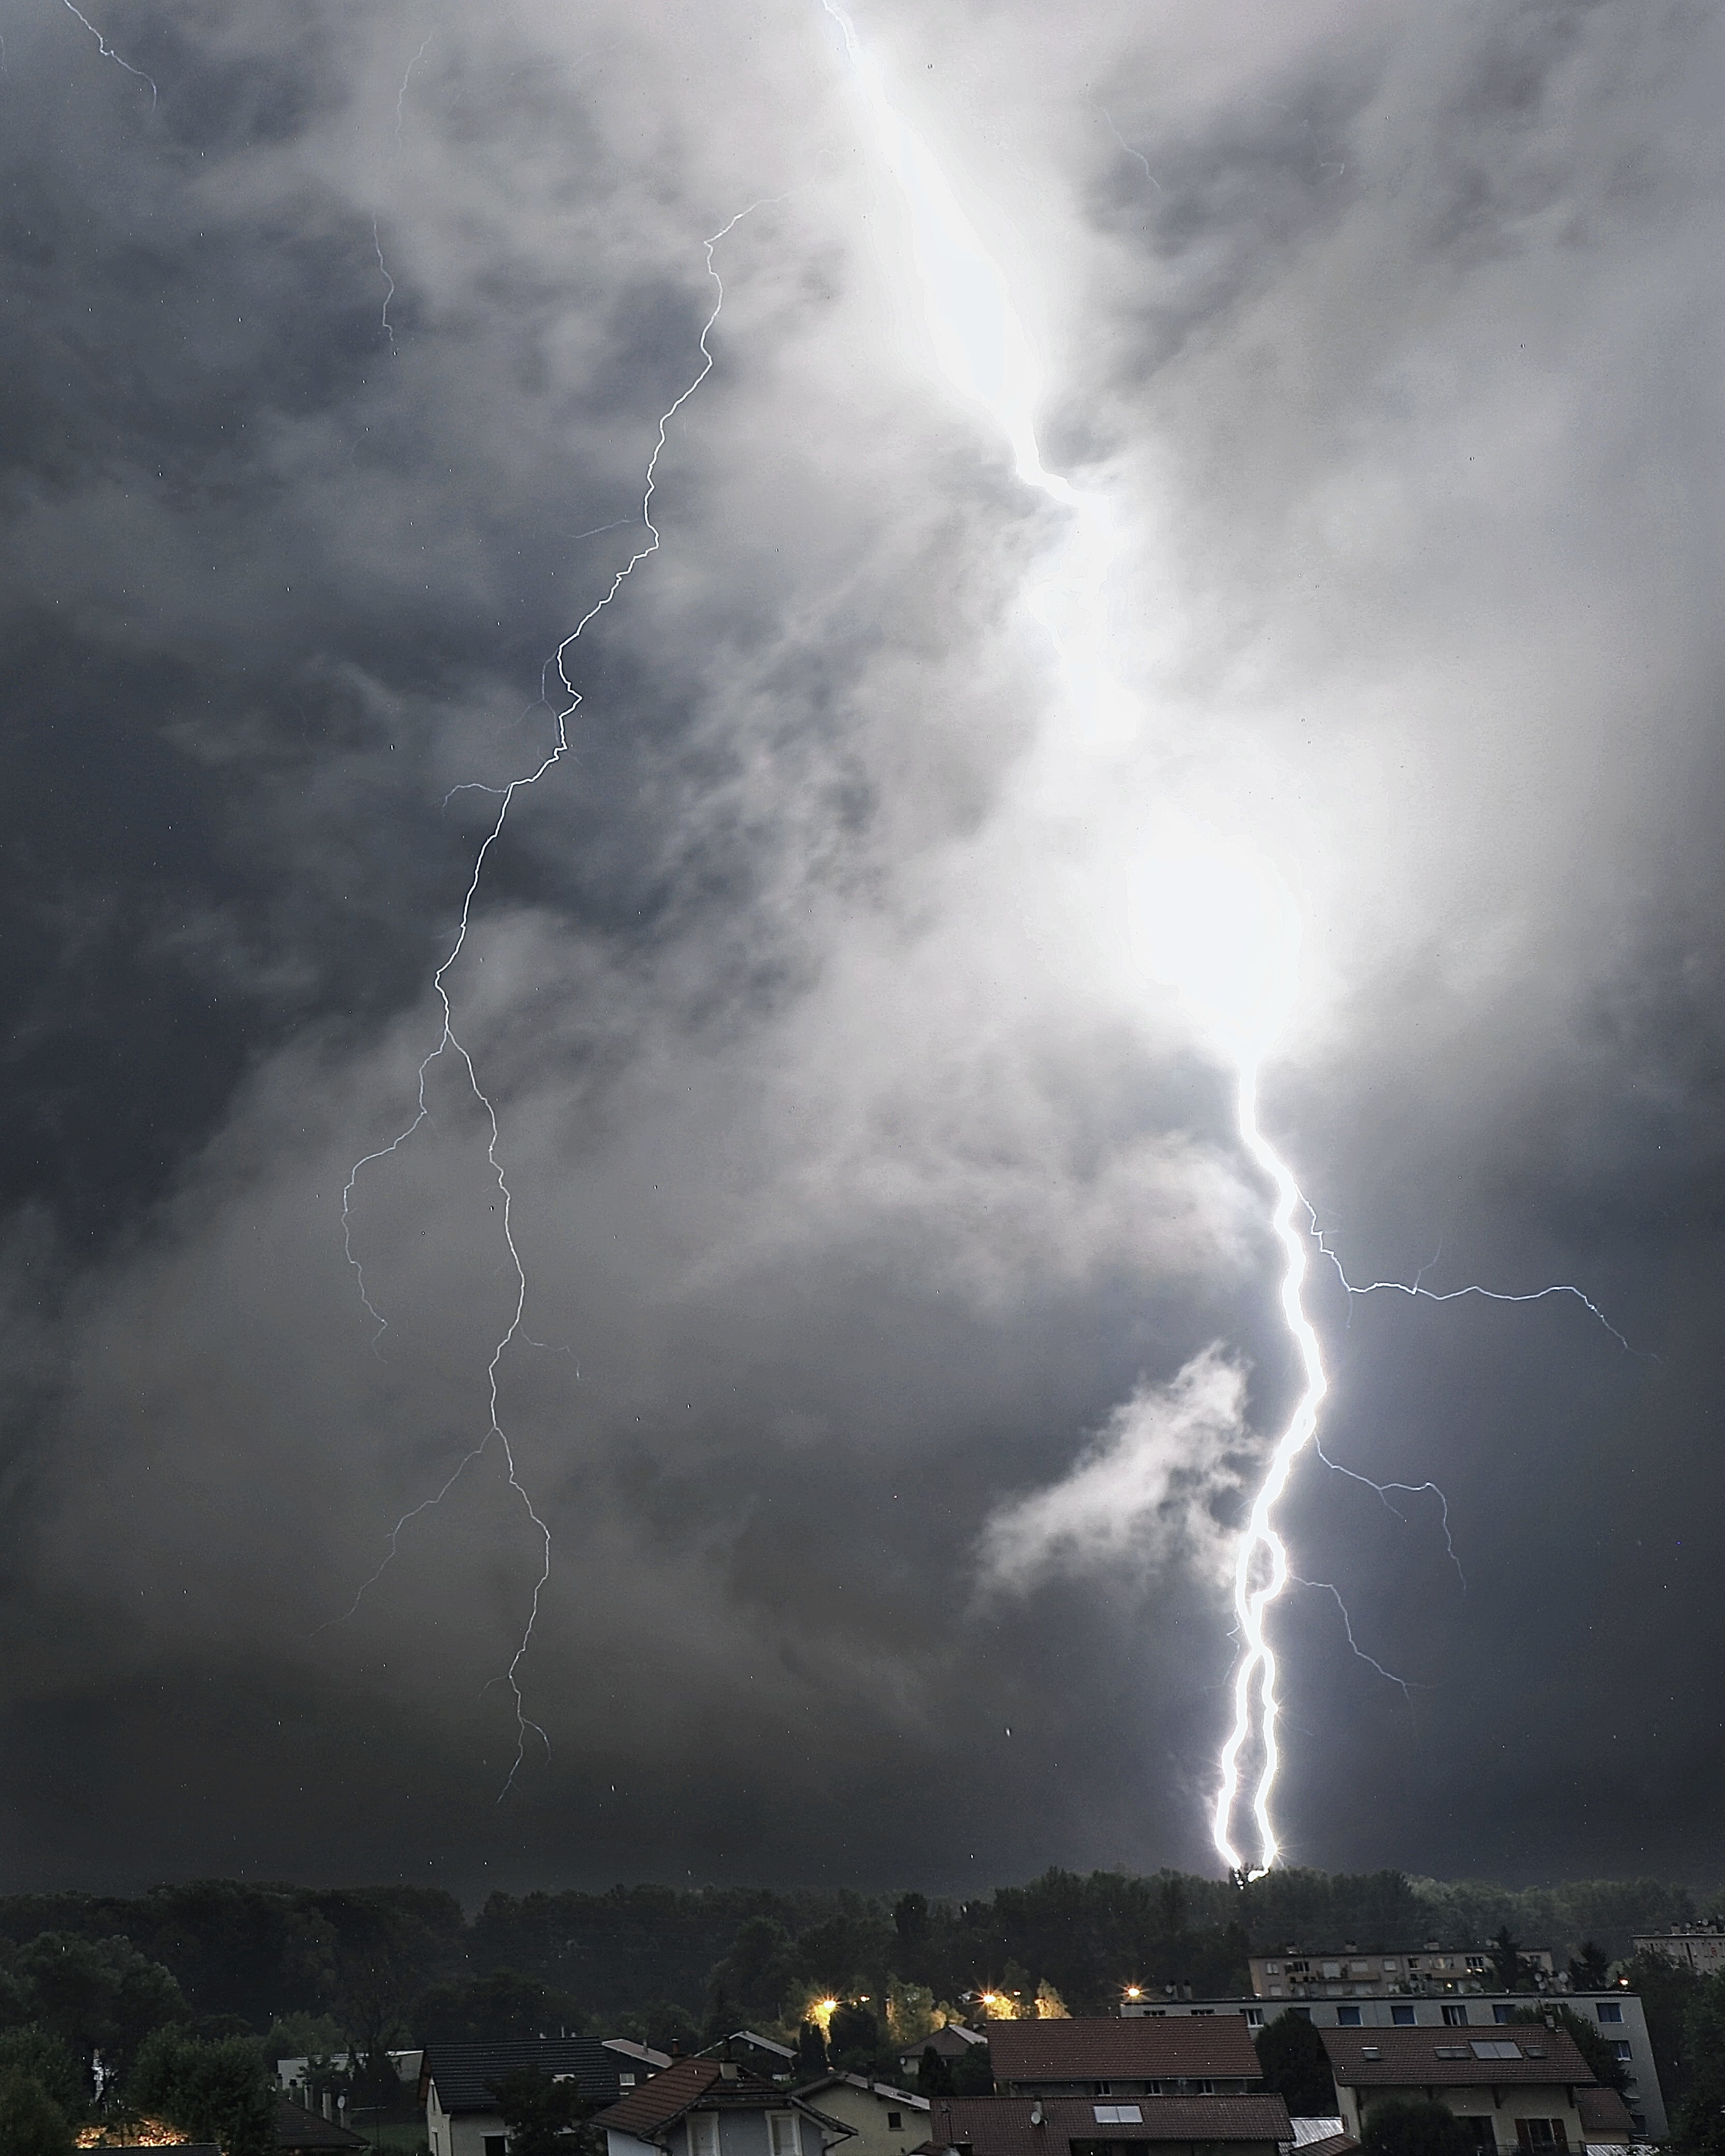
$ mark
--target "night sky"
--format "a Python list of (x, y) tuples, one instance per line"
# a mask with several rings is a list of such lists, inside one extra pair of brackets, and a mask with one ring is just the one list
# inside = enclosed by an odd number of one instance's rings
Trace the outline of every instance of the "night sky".
[[(943, 1892), (1050, 1866), (1212, 1868), (1208, 1807), (1234, 1654), (1226, 1573), (1246, 1493), (1295, 1395), (1266, 1187), (1235, 1138), (1229, 1078), (1130, 924), (1147, 854), (1172, 813), (1238, 837), (1296, 898), (1301, 994), (1265, 1081), (1263, 1113), (1355, 1281), (1575, 1286), (1539, 1303), (1349, 1297), (1321, 1259), (1311, 1302), (1332, 1359), (1322, 1441), (1281, 1517), (1300, 1576), (1277, 1616), (1288, 1760), (1278, 1801), (1287, 1856), (1510, 1881), (1654, 1871), (1712, 1879), (1725, 1783), (1717, 1588), (1725, 1286), (1725, 25), (1717, 9), (1599, 2), (858, 0), (857, 24), (1004, 264), (1040, 358), (1044, 452), (1113, 506), (1120, 549), (1108, 586), (1124, 716), (1081, 724), (1024, 602), (1064, 537), (994, 432), (947, 386), (906, 272), (902, 222), (819, 0), (7, 0), (1, 87), (5, 638), (3, 1450), (0, 1450), (0, 1884), (90, 1887), (197, 1874), (439, 1881), (465, 1892), (623, 1879), (913, 1885)], [(531, 1650), (506, 1683), (541, 1548), (496, 1443), (435, 1495), (488, 1429), (487, 1367), (516, 1294), (484, 1112), (450, 1051), (434, 980), (500, 801), (554, 746), (564, 639), (639, 545), (659, 416), (711, 366), (666, 427), (646, 560), (566, 654), (568, 754), (516, 796), (445, 979), (462, 1041), (494, 1106), (527, 1287), (498, 1411), (552, 1549)]]

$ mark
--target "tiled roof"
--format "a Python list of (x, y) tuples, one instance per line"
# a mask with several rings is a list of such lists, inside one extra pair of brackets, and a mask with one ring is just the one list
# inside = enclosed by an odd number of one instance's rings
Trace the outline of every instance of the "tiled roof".
[(422, 2064), (421, 2086), (434, 2082), (441, 2107), (447, 2112), (492, 2112), (496, 2107), (491, 2086), (511, 2071), (533, 2066), (559, 2079), (572, 2076), (579, 2081), (583, 2095), (600, 2102), (617, 2097), (619, 2090), (619, 2058), (597, 2039), (567, 2038), (485, 2044), (448, 2044), (427, 2046)]
[[(1279, 2094), (1238, 2097), (1149, 2097), (1115, 2101), (1018, 2097), (935, 2099), (927, 2148), (970, 2147), (977, 2156), (1065, 2156), (1072, 2141), (1099, 2141), (1111, 2143), (1286, 2143), (1292, 2136), (1286, 2103)], [(1098, 2111), (1139, 2112), (1140, 2119), (1099, 2119)]]
[(1064, 2081), (1150, 2080), (1184, 2076), (1260, 2080), (1262, 2071), (1242, 2013), (1184, 2016), (1023, 2020), (991, 2024), (988, 2031), (996, 2082), (1023, 2086)]
[(1584, 2139), (1589, 2142), (1629, 2143), (1636, 2138), (1629, 2111), (1621, 2095), (1615, 2089), (1600, 2087), (1577, 2090), (1577, 2101)]
[(956, 2023), (947, 2023), (919, 2042), (901, 2048), (899, 2055), (901, 2061), (913, 2058), (919, 2060), (924, 2050), (932, 2047), (939, 2056), (950, 2058), (964, 2056), (978, 2046), (986, 2045), (988, 2040), (987, 2034)]
[[(620, 2100), (598, 2116), (598, 2124), (649, 2139), (707, 2095), (722, 2078), (721, 2063), (716, 2060), (694, 2057), (675, 2060), (670, 2066), (621, 2097)], [(771, 2087), (750, 2082), (746, 2086)]]
[(1567, 2031), (1543, 2025), (1506, 2025), (1486, 2030), (1445, 2027), (1345, 2029), (1322, 2028), (1319, 2030), (1335, 2081), (1349, 2087), (1478, 2086), (1522, 2084), (1584, 2085), (1593, 2083), (1593, 2074)]
[(334, 2121), (326, 2120), (319, 2111), (309, 2109), (285, 2095), (278, 2094), (275, 2146), (284, 2151), (331, 2151), (357, 2148), (367, 2145), (363, 2136)]

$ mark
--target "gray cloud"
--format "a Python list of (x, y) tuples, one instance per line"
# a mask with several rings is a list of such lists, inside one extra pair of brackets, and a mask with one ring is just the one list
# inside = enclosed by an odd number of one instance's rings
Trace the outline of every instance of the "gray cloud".
[[(1127, 546), (1114, 581), (1120, 665), (1137, 719), (1102, 742), (1061, 709), (1026, 578), (1060, 536), (931, 375), (819, 8), (162, 11), (124, 53), (162, 86), (157, 108), (59, 10), (13, 9), (8, 23), (9, 839), (5, 1781), (20, 1880), (161, 1870), (424, 1872), (458, 1882), (764, 1874), (962, 1883), (1046, 1864), (1197, 1860), (1232, 1645), (1217, 1539), (1291, 1381), (1262, 1192), (1232, 1141), (1226, 1079), (1142, 973), (1129, 936), (1146, 834), (1186, 813), (1240, 832), (1273, 858), (1306, 915), (1307, 998), (1266, 1083), (1266, 1112), (1353, 1276), (1584, 1283), (1641, 1356), (1575, 1307), (1352, 1303), (1315, 1281), (1335, 1384), (1324, 1442), (1353, 1471), (1446, 1492), (1465, 1593), (1430, 1495), (1379, 1496), (1313, 1461), (1299, 1471), (1286, 1523), (1307, 1578), (1334, 1580), (1373, 1656), (1414, 1682), (1412, 1702), (1349, 1655), (1327, 1594), (1288, 1603), (1290, 1845), (1336, 1863), (1536, 1871), (1702, 1865), (1712, 1845), (1717, 1627), (1695, 1523), (1716, 1500), (1717, 611), (1712, 597), (1720, 53), (1682, 9), (885, 11), (863, 26), (974, 186), (1047, 351), (1050, 449), (1116, 503)], [(447, 1060), (432, 1068), (432, 1121), (361, 1178), (354, 1230), (387, 1331), (377, 1342), (342, 1258), (340, 1194), (412, 1115), (418, 1063), (438, 1038), (429, 983), (494, 796), (449, 793), (533, 768), (554, 737), (541, 669), (631, 545), (656, 416), (692, 377), (710, 290), (701, 244), (737, 211), (713, 370), (671, 428), (655, 501), (665, 547), (583, 638), (569, 756), (512, 810), (450, 979), (501, 1132), (530, 1284), (501, 1405), (556, 1563), (525, 1679), (550, 1756), (495, 1805), (514, 1729), (497, 1682), (524, 1621), (535, 1553), (492, 1454), (423, 1516), (347, 1619), (395, 1521), (434, 1490), (485, 1427), (485, 1367), (511, 1303), (482, 1122)], [(976, 1551), (1029, 1593), (977, 1598)]]

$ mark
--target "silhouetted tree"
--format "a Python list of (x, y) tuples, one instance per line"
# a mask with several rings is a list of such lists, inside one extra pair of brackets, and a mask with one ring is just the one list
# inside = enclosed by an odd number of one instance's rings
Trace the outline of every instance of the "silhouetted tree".
[(1493, 1967), (1497, 1987), (1501, 1991), (1512, 1992), (1527, 1988), (1531, 1979), (1532, 1966), (1505, 1923), (1488, 1943), (1487, 1948)]
[(870, 2073), (874, 2071), (882, 2041), (880, 2024), (869, 2005), (842, 2001), (834, 2010), (828, 2024), (827, 2043), (832, 2066), (841, 2071)]
[(1579, 1990), (1596, 1990), (1605, 1987), (1610, 1958), (1604, 1948), (1589, 1939), (1584, 1941), (1576, 1955), (1571, 1958), (1568, 1965), (1568, 1973), (1573, 1984)]
[(812, 2080), (824, 2075), (828, 2068), (828, 2058), (824, 2042), (818, 2024), (805, 2020), (800, 2025), (797, 2034), (795, 2074), (799, 2081)]
[(1471, 2156), (1475, 2145), (1466, 2126), (1444, 2106), (1435, 2102), (1392, 2098), (1373, 2105), (1367, 2114), (1362, 2134), (1363, 2156)]
[(211, 2042), (189, 2035), (179, 2027), (167, 2025), (151, 2032), (139, 2046), (126, 2084), (127, 2099), (136, 2112), (163, 2118), (195, 2140), (218, 2143), (227, 2156), (270, 2156), (275, 2146), (276, 2101), (273, 2081), (255, 2042), (234, 2037)]
[(583, 2096), (578, 2081), (557, 2079), (534, 2066), (513, 2070), (490, 2085), (506, 2126), (511, 2156), (573, 2156), (582, 2140), (578, 2129), (598, 2107), (592, 2099)]
[(36, 2078), (15, 2067), (0, 2071), (0, 2148), (8, 2156), (74, 2156), (76, 2138), (65, 2115)]
[(1326, 2117), (1336, 2114), (1336, 2092), (1327, 2054), (1318, 2031), (1304, 2015), (1286, 2010), (1260, 2029), (1254, 2041), (1267, 2091), (1281, 2093), (1292, 2116)]
[(916, 2093), (927, 2098), (949, 2097), (955, 2093), (954, 2078), (949, 2062), (931, 2046), (925, 2048), (918, 2062), (916, 2077)]
[(993, 2089), (991, 2055), (987, 2044), (970, 2046), (965, 2053), (951, 2063), (953, 2094), (959, 2097), (993, 2094)]
[(1698, 1980), (1685, 2015), (1685, 2045), (1690, 2071), (1689, 2086), (1675, 2110), (1675, 2141), (1685, 2156), (1725, 2156), (1725, 1981), (1717, 1975)]

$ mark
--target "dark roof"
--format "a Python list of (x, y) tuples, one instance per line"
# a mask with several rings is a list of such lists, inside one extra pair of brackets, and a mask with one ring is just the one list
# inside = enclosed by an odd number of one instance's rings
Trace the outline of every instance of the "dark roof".
[(1481, 2030), (1446, 2027), (1332, 2029), (1326, 2026), (1319, 2030), (1335, 2081), (1351, 2087), (1388, 2087), (1535, 2084), (1586, 2086), (1594, 2076), (1567, 2030), (1513, 2023)]
[(576, 2077), (584, 2095), (599, 2102), (614, 2099), (619, 2092), (620, 2058), (598, 2040), (581, 2037), (485, 2044), (439, 2044), (426, 2047), (422, 2064), (420, 2088), (434, 2082), (440, 2105), (446, 2112), (492, 2112), (497, 2108), (490, 2086), (511, 2071), (536, 2066), (557, 2078)]
[[(934, 2099), (931, 2114), (930, 2149), (970, 2146), (977, 2156), (1062, 2156), (1074, 2141), (1120, 2143), (1285, 2143), (1292, 2138), (1286, 2101), (1278, 2094), (1230, 2097), (1187, 2097), (1112, 2099), (1034, 2098), (1027, 2096)], [(1139, 2110), (1141, 2120), (1099, 2121), (1097, 2109)]]
[(679, 2059), (598, 2115), (595, 2124), (652, 2141), (690, 2109), (798, 2109), (836, 2138), (850, 2137), (856, 2129), (822, 2113), (800, 2097), (745, 2069), (706, 2057)]
[(327, 2151), (354, 2148), (367, 2145), (363, 2136), (336, 2122), (324, 2119), (320, 2111), (308, 2108), (278, 2092), (276, 2102), (275, 2147), (288, 2151), (313, 2150)]
[(1078, 2080), (1152, 2080), (1186, 2076), (1261, 2079), (1262, 2071), (1242, 2013), (1123, 2019), (1109, 2017), (1002, 2022), (991, 2025), (988, 2034), (996, 2082), (1020, 2086)]
[(1598, 2087), (1577, 2090), (1577, 2102), (1584, 2138), (1589, 2141), (1629, 2143), (1635, 2138), (1633, 2123), (1622, 2096), (1614, 2088)]

